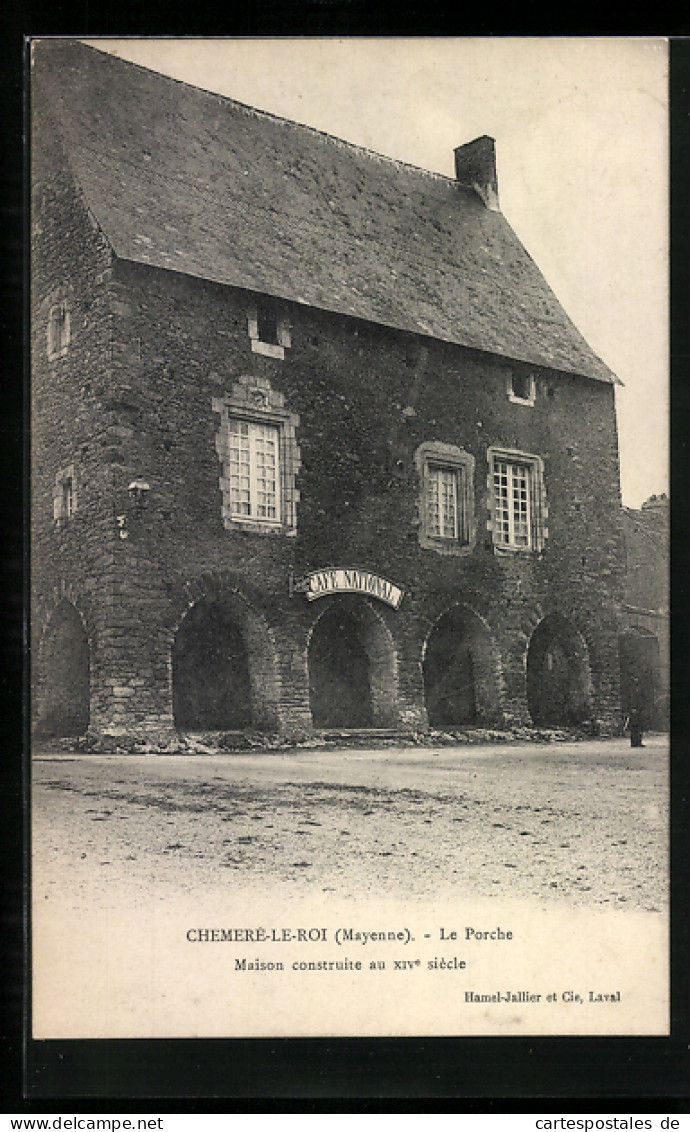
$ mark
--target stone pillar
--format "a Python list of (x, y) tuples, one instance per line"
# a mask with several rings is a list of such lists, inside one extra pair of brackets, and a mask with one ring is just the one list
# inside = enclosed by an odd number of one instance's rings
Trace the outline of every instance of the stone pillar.
[(409, 600), (406, 610), (403, 606), (396, 616), (396, 640), (399, 647), (398, 684), (399, 721), (401, 729), (408, 731), (426, 731), (428, 727), (422, 664), (424, 641), (430, 625), (426, 618), (422, 618)]
[(529, 635), (521, 621), (521, 613), (508, 611), (504, 622), (496, 633), (496, 646), (501, 657), (503, 684), (503, 726), (514, 727), (532, 726), (527, 697), (526, 665), (529, 642)]
[(104, 579), (95, 614), (94, 646), (91, 659), (91, 710), (89, 733), (97, 739), (118, 739), (124, 742), (145, 739), (158, 744), (170, 742), (175, 736), (172, 711), (169, 632), (165, 623), (168, 606), (167, 595), (158, 574), (147, 556), (137, 554), (136, 548), (128, 547), (121, 552), (113, 579)]
[(312, 736), (314, 731), (309, 700), (309, 680), (307, 642), (308, 626), (303, 616), (292, 607), (281, 610), (280, 623), (273, 627), (280, 690), (279, 717), (280, 734), (289, 739), (298, 740)]

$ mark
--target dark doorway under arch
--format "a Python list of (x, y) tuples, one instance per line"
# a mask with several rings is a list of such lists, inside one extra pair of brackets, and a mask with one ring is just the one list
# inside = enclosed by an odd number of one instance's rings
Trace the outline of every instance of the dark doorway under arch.
[(586, 646), (583, 639), (568, 620), (560, 614), (549, 614), (536, 628), (530, 641), (527, 656), (527, 694), (529, 713), (536, 726), (566, 726), (584, 722), (591, 717), (591, 678)]
[(64, 600), (57, 607), (46, 630), (40, 652), (38, 699), (39, 703), (37, 733), (53, 737), (69, 737), (84, 734), (89, 727), (90, 672), (90, 656), (88, 638), (79, 614), (71, 602)]
[(358, 728), (393, 726), (397, 721), (395, 667), (394, 652), (388, 631), (366, 602), (356, 599), (357, 606), (336, 602), (316, 621), (311, 637), (308, 656), (310, 705), (313, 724), (316, 728)]
[(621, 679), (621, 703), (623, 714), (628, 717), (635, 709), (639, 714), (643, 728), (655, 728), (664, 717), (664, 705), (658, 692), (659, 676), (659, 639), (651, 632), (636, 627), (623, 632), (619, 638), (619, 648)]
[(175, 638), (172, 651), (173, 710), (175, 726), (181, 730), (238, 730), (252, 725), (252, 700), (247, 649), (242, 629), (232, 612), (219, 601), (202, 600), (192, 607), (182, 622)]
[(429, 634), (424, 655), (423, 670), (426, 708), (429, 724), (433, 727), (449, 727), (494, 721), (500, 717), (499, 693), (494, 655), (489, 632), (479, 617), (466, 607), (458, 606), (441, 616)]

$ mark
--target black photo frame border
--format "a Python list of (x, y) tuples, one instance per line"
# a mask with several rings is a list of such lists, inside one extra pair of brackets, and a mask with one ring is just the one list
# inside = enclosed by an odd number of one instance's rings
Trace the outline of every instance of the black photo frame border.
[[(25, 35), (65, 34), (65, 8), (56, 4), (48, 14), (26, 3), (4, 15), (6, 49), (0, 67), (4, 104), (12, 109), (2, 123), (4, 249), (3, 302), (7, 364), (0, 450), (6, 535), (1, 555), (4, 572), (2, 702), (4, 756), (0, 770), (3, 805), (3, 922), (8, 938), (4, 1012), (2, 1105), (6, 1112), (75, 1111), (118, 1111), (135, 1101), (137, 1112), (280, 1111), (347, 1111), (382, 1111), (424, 1103), (426, 1110), (448, 1111), (448, 1099), (458, 1102), (455, 1111), (491, 1112), (499, 1105), (532, 1112), (538, 1106), (613, 1108), (687, 1113), (690, 1093), (690, 964), (688, 801), (690, 794), (690, 732), (687, 702), (687, 534), (677, 518), (684, 516), (688, 482), (685, 423), (690, 417), (690, 386), (684, 376), (690, 353), (689, 295), (690, 245), (687, 187), (690, 182), (690, 39), (683, 34), (671, 36), (671, 349), (672, 371), (673, 628), (671, 1034), (669, 1038), (479, 1038), (34, 1041), (27, 1035), (28, 911), (26, 734), (22, 707), (27, 568), (24, 519), (28, 484), (25, 472), (26, 402), (26, 223), (23, 132)], [(473, 30), (440, 28), (444, 17), (424, 15), (414, 6), (391, 17), (380, 5), (307, 0), (302, 3), (249, 5), (228, 34), (494, 35), (479, 19)], [(94, 27), (85, 2), (68, 33), (108, 35), (128, 33), (123, 8), (106, 2)], [(129, 19), (136, 35), (159, 34), (163, 6), (154, 4)], [(659, 34), (642, 30), (589, 30), (557, 34)], [(205, 34), (182, 17), (174, 34)], [(500, 34), (536, 34), (524, 26)]]

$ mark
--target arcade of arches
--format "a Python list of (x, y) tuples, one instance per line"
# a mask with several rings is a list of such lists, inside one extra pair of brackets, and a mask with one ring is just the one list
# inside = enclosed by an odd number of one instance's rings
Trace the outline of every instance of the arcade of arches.
[[(271, 661), (272, 645), (267, 633), (238, 601), (233, 604), (205, 599), (196, 604), (183, 620), (173, 646), (173, 705), (175, 725), (179, 730), (235, 730), (249, 727), (271, 729), (277, 725), (279, 693)], [(370, 602), (359, 598), (334, 598), (314, 622), (307, 649), (309, 707), (313, 726), (318, 729), (392, 728), (398, 724), (397, 672), (398, 658), (391, 633)], [(441, 615), (432, 628), (425, 643), (422, 667), (425, 706), (430, 727), (497, 726), (503, 718), (501, 661), (488, 627), (473, 610), (459, 604)], [(592, 688), (586, 645), (567, 619), (555, 614), (547, 616), (534, 630), (527, 653), (526, 686), (530, 717), (536, 726), (560, 726), (585, 722), (591, 715)], [(265, 708), (272, 688), (272, 704)]]
[[(282, 730), (286, 696), (317, 729), (396, 728), (400, 722), (398, 654), (394, 639), (376, 603), (352, 594), (326, 600), (291, 668), (280, 667), (274, 636), (263, 618), (236, 592), (202, 596), (185, 614), (171, 643), (172, 709), (174, 725), (180, 731)], [(470, 608), (459, 604), (444, 612), (433, 624), (421, 649), (416, 688), (408, 671), (403, 679), (409, 703), (422, 689), (429, 727), (500, 726), (504, 707), (503, 673), (500, 655), (487, 624)], [(564, 726), (586, 722), (592, 715), (593, 691), (587, 649), (583, 638), (565, 617), (551, 613), (537, 625), (527, 646), (525, 691), (530, 720), (537, 726)], [(74, 605), (64, 598), (49, 620), (40, 648), (35, 699), (38, 735), (77, 736), (89, 727), (90, 647), (82, 619)], [(623, 638), (620, 644), (624, 697), (634, 677), (636, 684), (651, 687), (655, 640)], [(300, 670), (306, 683), (286, 686), (286, 679)]]

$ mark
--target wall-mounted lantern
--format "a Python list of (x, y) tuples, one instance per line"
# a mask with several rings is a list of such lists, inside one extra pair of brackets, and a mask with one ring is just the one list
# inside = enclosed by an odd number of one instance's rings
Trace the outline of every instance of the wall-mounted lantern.
[(128, 487), (128, 492), (132, 507), (137, 511), (141, 511), (147, 506), (150, 492), (150, 486), (145, 480), (133, 480)]

